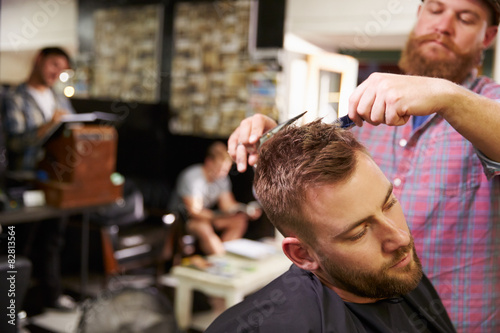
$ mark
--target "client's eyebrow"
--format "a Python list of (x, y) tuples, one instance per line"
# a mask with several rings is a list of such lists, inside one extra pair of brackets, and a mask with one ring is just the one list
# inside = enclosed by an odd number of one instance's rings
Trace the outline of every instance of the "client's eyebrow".
[[(346, 227), (338, 234), (333, 238), (335, 238), (340, 237), (364, 223), (368, 220), (374, 216), (370, 215), (350, 224)], [(390, 198), (392, 194), (393, 190), (393, 184), (391, 183), (389, 187), (383, 202), (382, 201), (381, 207), (384, 207)]]

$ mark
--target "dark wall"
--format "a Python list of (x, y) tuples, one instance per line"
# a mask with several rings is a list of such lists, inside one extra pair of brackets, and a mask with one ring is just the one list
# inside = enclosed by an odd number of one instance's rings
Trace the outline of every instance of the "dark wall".
[[(214, 140), (227, 142), (227, 138), (208, 138), (174, 135), (168, 131), (168, 106), (161, 104), (147, 104), (92, 100), (88, 99), (72, 99), (72, 103), (77, 111), (82, 113), (96, 111), (112, 112), (119, 115), (122, 120), (116, 125), (118, 135), (117, 170), (127, 178), (133, 180), (143, 193), (146, 206), (153, 208), (166, 208), (178, 174), (186, 167), (193, 164), (202, 162), (207, 148)], [(235, 198), (239, 201), (246, 203), (255, 200), (252, 193), (253, 170), (249, 168), (246, 173), (238, 173), (234, 166), (230, 173)], [(273, 236), (274, 230), (265, 216), (250, 224), (246, 237), (257, 239), (264, 236)]]
[(88, 99), (72, 99), (72, 104), (79, 113), (97, 111), (110, 112), (119, 115), (120, 120), (115, 126), (118, 133), (117, 166), (117, 171), (128, 178), (140, 181), (144, 184), (157, 187), (161, 186), (169, 190), (174, 186), (176, 178), (180, 171), (191, 164), (202, 162), (207, 146), (215, 140), (227, 141), (227, 138), (206, 138), (176, 135), (171, 134), (168, 129), (168, 106), (163, 104), (126, 103), (117, 101), (107, 101)]

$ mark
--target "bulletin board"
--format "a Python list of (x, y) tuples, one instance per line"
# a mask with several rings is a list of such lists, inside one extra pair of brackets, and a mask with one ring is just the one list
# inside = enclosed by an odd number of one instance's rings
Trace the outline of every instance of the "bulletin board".
[(236, 1), (190, 2), (180, 2), (176, 4), (174, 15), (174, 49), (172, 65), (170, 108), (171, 112), (170, 129), (172, 133), (210, 137), (226, 137), (235, 129), (244, 118), (256, 112), (267, 114), (277, 119), (276, 101), (276, 89), (278, 78), (278, 72), (272, 69), (265, 63), (256, 63), (249, 58), (248, 47), (251, 0), (238, 0)]
[(159, 71), (160, 67), (161, 40), (160, 35), (163, 30), (163, 5), (140, 5), (97, 10), (94, 12), (95, 36), (90, 91), (90, 96), (95, 98), (110, 99), (148, 103), (155, 103), (159, 101), (160, 83)]

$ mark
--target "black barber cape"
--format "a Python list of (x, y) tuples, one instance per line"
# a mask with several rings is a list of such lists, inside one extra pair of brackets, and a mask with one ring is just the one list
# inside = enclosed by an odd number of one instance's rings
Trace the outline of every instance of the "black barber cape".
[(263, 288), (240, 303), (227, 310), (216, 319), (205, 332), (210, 333), (248, 333), (252, 332), (269, 333), (304, 333), (308, 332), (315, 333), (326, 332), (349, 333), (357, 332), (362, 333), (380, 332), (417, 333), (431, 332), (440, 333), (456, 332), (437, 293), (425, 275), (415, 290), (400, 298), (389, 299), (369, 304), (357, 304), (344, 302), (334, 291), (324, 286), (315, 275), (293, 265), (289, 270)]

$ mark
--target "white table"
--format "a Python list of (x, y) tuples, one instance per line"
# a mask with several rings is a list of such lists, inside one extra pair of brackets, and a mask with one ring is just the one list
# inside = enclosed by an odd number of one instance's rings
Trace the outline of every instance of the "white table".
[(250, 259), (230, 254), (218, 257), (209, 257), (209, 261), (215, 261), (215, 263), (224, 263), (224, 267), (219, 274), (201, 270), (187, 266), (177, 266), (172, 269), (172, 276), (177, 279), (176, 291), (174, 304), (175, 312), (179, 327), (184, 330), (192, 326), (192, 309), (193, 291), (197, 290), (209, 296), (222, 297), (225, 301), (225, 308), (228, 308), (242, 301), (245, 296), (254, 292), (260, 289), (287, 270), (291, 267), (291, 262), (281, 251), (275, 254), (262, 259)]

